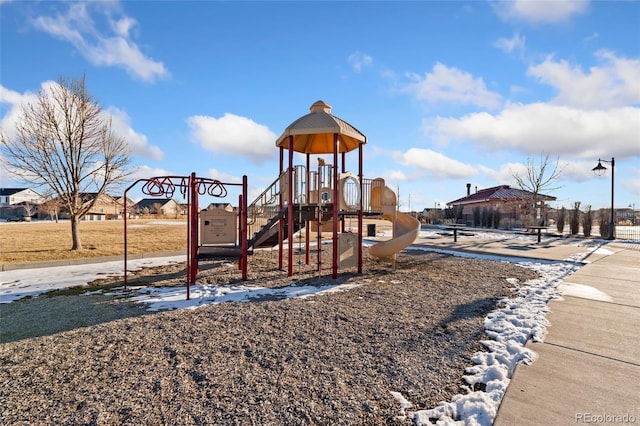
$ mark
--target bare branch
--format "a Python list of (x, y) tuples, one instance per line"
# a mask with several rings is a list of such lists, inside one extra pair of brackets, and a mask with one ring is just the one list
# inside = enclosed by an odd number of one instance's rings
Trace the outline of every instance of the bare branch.
[[(100, 106), (87, 91), (84, 77), (70, 80), (60, 77), (57, 84), (39, 92), (35, 101), (23, 106), (16, 129), (16, 134), (12, 139), (1, 133), (0, 148), (6, 160), (7, 167), (18, 177), (30, 185), (47, 186), (68, 211), (72, 221), (72, 249), (81, 249), (81, 244), (77, 225), (81, 217), (89, 212), (99, 197), (111, 186), (123, 180), (128, 174), (126, 169), (130, 161), (128, 145), (125, 140), (112, 132), (111, 120), (105, 117)], [(83, 202), (82, 195), (88, 192), (98, 194), (87, 202)]]
[(561, 185), (554, 186), (554, 184), (560, 177), (564, 167), (560, 165), (558, 156), (552, 166), (550, 173), (548, 168), (551, 166), (550, 157), (548, 153), (541, 152), (539, 162), (536, 164), (534, 160), (530, 157), (527, 158), (526, 170), (524, 176), (518, 173), (513, 173), (513, 177), (520, 189), (526, 190), (532, 193), (536, 196), (544, 191), (550, 192), (561, 188)]

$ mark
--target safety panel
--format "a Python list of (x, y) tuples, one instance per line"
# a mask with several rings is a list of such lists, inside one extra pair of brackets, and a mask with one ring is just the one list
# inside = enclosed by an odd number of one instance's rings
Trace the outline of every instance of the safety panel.
[(214, 208), (216, 209), (205, 210), (200, 213), (200, 245), (211, 244), (235, 244), (237, 239), (237, 212), (228, 210), (223, 208)]

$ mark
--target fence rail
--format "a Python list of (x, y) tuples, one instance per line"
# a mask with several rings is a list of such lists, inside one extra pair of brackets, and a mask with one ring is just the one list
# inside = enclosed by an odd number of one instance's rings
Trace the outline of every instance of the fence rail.
[(615, 220), (615, 235), (616, 239), (625, 240), (631, 240), (640, 241), (640, 220), (637, 219), (637, 210), (626, 209), (620, 210), (616, 209)]
[(640, 226), (624, 226), (616, 225), (616, 239), (627, 240), (631, 240), (640, 241)]

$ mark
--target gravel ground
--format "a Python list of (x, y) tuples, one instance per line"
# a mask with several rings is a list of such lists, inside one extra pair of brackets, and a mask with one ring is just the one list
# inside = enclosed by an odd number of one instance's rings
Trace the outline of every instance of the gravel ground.
[[(226, 303), (189, 310), (149, 313), (108, 292), (86, 296), (76, 290), (0, 305), (2, 319), (0, 353), (0, 424), (15, 425), (363, 425), (410, 424), (412, 420), (400, 417), (400, 405), (389, 392), (398, 391), (415, 404), (413, 409), (429, 409), (461, 392), (463, 370), (471, 364), (470, 355), (482, 349), (483, 317), (496, 306), (496, 300), (510, 293), (506, 278), (533, 279), (534, 272), (508, 263), (465, 259), (419, 251), (404, 251), (398, 256), (395, 272), (389, 264), (365, 256), (364, 274), (342, 273), (337, 281), (363, 283), (351, 290), (303, 299), (263, 300), (246, 303)], [(327, 283), (332, 279), (301, 266), (293, 279), (277, 269), (273, 253), (257, 252), (249, 259), (250, 284), (273, 287)], [(184, 278), (184, 264), (141, 271), (130, 284), (181, 285)], [(203, 265), (198, 280), (215, 284), (240, 283), (238, 270), (221, 261)], [(114, 280), (91, 283), (96, 288), (110, 288), (122, 282)]]

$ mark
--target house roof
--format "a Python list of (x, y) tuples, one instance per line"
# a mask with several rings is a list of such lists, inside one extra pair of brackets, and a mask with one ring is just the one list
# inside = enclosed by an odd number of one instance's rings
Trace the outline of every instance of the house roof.
[(31, 188), (0, 188), (0, 196), (10, 196), (23, 191), (29, 190)]
[[(123, 196), (117, 196), (113, 198), (118, 202), (123, 202), (124, 199), (125, 201), (125, 197)], [(131, 204), (129, 205), (135, 204), (128, 196), (126, 199), (127, 204)]]
[(144, 198), (146, 199), (142, 199), (134, 205), (138, 208), (150, 208), (157, 204), (159, 204), (162, 206), (173, 200), (170, 198)]
[[(447, 203), (449, 205), (459, 205), (497, 201), (510, 201), (525, 200), (534, 198), (534, 193), (522, 189), (512, 188), (508, 185), (501, 185), (499, 186), (483, 189), (467, 196)], [(537, 199), (547, 201), (552, 201), (556, 200), (556, 197), (543, 194), (538, 194)]]

